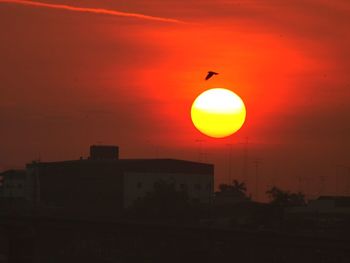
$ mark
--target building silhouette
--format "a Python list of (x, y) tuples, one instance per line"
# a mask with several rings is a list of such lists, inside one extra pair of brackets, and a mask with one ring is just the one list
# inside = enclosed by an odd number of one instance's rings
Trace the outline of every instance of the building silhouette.
[(90, 157), (86, 159), (52, 162), (32, 162), (26, 166), (25, 196), (27, 201), (35, 207), (57, 211), (84, 211), (110, 213), (116, 213), (131, 206), (135, 201), (141, 199), (148, 193), (153, 191), (156, 183), (161, 180), (173, 184), (177, 190), (183, 190), (187, 192), (190, 201), (195, 201), (203, 203), (211, 203), (213, 194), (214, 180), (214, 165), (175, 159), (120, 159), (118, 146), (100, 146), (92, 145), (90, 149)]

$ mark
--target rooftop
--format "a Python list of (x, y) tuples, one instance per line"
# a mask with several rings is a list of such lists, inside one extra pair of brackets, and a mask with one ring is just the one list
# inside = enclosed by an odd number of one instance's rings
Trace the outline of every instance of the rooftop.
[(9, 177), (24, 178), (25, 176), (25, 172), (26, 174), (25, 170), (18, 170), (10, 169), (12, 170), (8, 170), (0, 173), (0, 177), (4, 178)]
[(84, 159), (78, 160), (72, 160), (52, 162), (33, 162), (27, 165), (28, 168), (34, 167), (49, 168), (57, 167), (64, 168), (82, 166), (90, 167), (95, 166), (107, 167), (114, 166), (119, 168), (122, 170), (130, 172), (167, 172), (171, 173), (180, 172), (185, 172), (202, 173), (213, 174), (214, 170), (214, 165), (212, 164), (203, 163), (176, 159), (113, 159), (115, 160), (108, 159), (104, 160)]

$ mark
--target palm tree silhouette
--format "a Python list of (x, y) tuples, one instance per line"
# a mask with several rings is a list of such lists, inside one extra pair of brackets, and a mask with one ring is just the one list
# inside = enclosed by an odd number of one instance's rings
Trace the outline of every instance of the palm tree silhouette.
[(220, 193), (225, 194), (235, 195), (243, 197), (246, 197), (246, 193), (247, 189), (246, 185), (244, 182), (240, 182), (237, 180), (233, 180), (233, 183), (231, 184), (220, 184), (219, 187)]

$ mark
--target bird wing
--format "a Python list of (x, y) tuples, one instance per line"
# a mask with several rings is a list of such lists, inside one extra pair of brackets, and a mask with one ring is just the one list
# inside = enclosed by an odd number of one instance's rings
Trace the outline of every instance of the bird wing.
[(207, 80), (213, 76), (215, 74), (212, 72), (208, 72), (207, 76), (206, 76), (205, 80)]

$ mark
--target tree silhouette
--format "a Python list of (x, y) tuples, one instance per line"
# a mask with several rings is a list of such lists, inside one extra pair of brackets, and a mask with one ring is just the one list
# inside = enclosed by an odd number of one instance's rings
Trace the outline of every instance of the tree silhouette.
[(219, 189), (220, 191), (216, 194), (230, 194), (237, 195), (242, 197), (246, 197), (246, 193), (247, 189), (245, 183), (243, 182), (239, 182), (238, 180), (234, 180), (232, 184), (221, 184), (219, 185)]
[(226, 204), (233, 203), (238, 203), (250, 200), (250, 197), (247, 196), (247, 188), (244, 182), (239, 182), (238, 180), (234, 180), (231, 184), (220, 184), (219, 187), (219, 191), (215, 193), (215, 199), (217, 204), (222, 203), (228, 203)]
[(245, 184), (244, 182), (240, 182), (236, 180), (233, 181), (233, 186), (236, 191), (246, 194), (247, 189)]
[(306, 204), (305, 198), (304, 194), (300, 192), (294, 193), (292, 193), (288, 191), (284, 191), (274, 186), (272, 188), (266, 191), (266, 193), (268, 196), (270, 200), (270, 204), (276, 205), (279, 206), (302, 206)]

